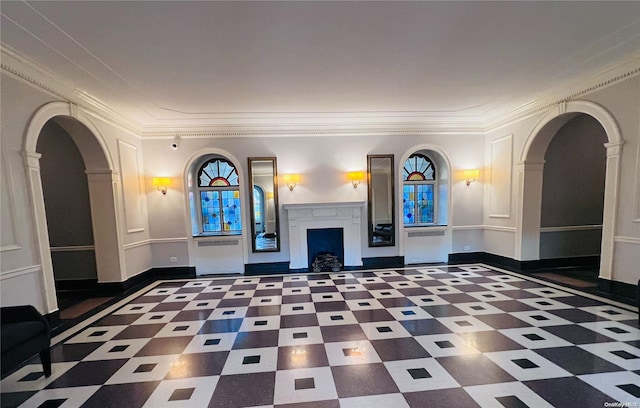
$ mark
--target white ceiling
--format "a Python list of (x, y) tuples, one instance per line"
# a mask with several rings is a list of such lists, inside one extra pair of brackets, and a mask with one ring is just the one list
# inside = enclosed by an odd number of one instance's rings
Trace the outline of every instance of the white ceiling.
[(1, 46), (43, 67), (76, 90), (100, 102), (144, 127), (159, 128), (175, 126), (256, 123), (267, 120), (284, 124), (302, 120), (314, 121), (383, 119), (398, 122), (429, 120), (481, 122), (511, 111), (563, 85), (600, 72), (612, 64), (640, 54), (640, 2), (304, 2), (80, 1), (1, 1)]

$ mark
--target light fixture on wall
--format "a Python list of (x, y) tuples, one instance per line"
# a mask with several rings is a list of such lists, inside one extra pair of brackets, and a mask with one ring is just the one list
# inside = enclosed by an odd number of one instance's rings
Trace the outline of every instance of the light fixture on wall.
[(468, 186), (473, 182), (477, 181), (477, 180), (479, 176), (479, 170), (477, 169), (468, 169), (463, 172), (466, 184)]
[(168, 177), (154, 177), (152, 181), (153, 182), (153, 186), (164, 195), (166, 195), (168, 187), (171, 183), (171, 179)]
[(283, 176), (283, 180), (285, 184), (286, 184), (290, 191), (294, 191), (293, 190), (298, 183), (300, 178), (301, 177), (297, 174), (284, 174)]
[(364, 172), (362, 171), (352, 171), (347, 173), (347, 176), (349, 180), (352, 184), (354, 189), (356, 189), (364, 179)]

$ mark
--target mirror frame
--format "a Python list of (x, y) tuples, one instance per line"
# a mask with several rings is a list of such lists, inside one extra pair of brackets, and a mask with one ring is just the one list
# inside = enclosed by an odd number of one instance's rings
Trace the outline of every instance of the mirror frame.
[[(276, 157), (248, 157), (249, 190), (249, 198), (250, 208), (249, 208), (251, 228), (251, 238), (252, 252), (256, 253), (271, 252), (281, 252), (279, 212), (278, 195), (277, 161)], [(273, 183), (273, 194), (275, 217), (275, 230), (276, 248), (258, 249), (256, 247), (256, 236), (253, 189), (255, 184), (253, 171), (254, 167), (254, 162), (265, 162), (268, 161), (272, 163)]]
[[(395, 239), (397, 228), (396, 224), (395, 203), (395, 173), (394, 154), (373, 154), (371, 155), (367, 155), (367, 188), (368, 218), (368, 246), (372, 247), (395, 246)], [(374, 227), (373, 202), (372, 173), (372, 159), (389, 159), (390, 163), (390, 189), (389, 193), (391, 194), (391, 219), (392, 229), (391, 240), (388, 242), (374, 242)]]

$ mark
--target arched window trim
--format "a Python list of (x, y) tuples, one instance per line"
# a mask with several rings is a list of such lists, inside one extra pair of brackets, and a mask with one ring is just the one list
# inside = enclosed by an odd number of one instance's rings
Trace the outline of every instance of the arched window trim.
[[(197, 195), (196, 204), (198, 227), (198, 235), (204, 236), (227, 235), (242, 235), (242, 227), (241, 198), (239, 186), (239, 179), (236, 167), (232, 162), (220, 156), (207, 158), (195, 174), (197, 182), (196, 189)], [(211, 208), (213, 212), (205, 213), (206, 207), (203, 202), (208, 202), (214, 199), (214, 204)]]
[[(439, 200), (438, 193), (439, 192), (437, 175), (437, 168), (433, 160), (428, 156), (422, 153), (412, 153), (403, 165), (403, 188), (402, 192), (403, 202), (403, 223), (404, 227), (412, 227), (437, 225), (438, 215), (438, 204)], [(407, 222), (407, 216), (405, 212), (405, 205), (406, 201), (405, 197), (406, 187), (410, 187), (411, 193), (418, 195), (422, 185), (431, 190), (432, 198), (430, 201), (432, 204), (431, 221)], [(413, 211), (410, 214), (415, 221), (415, 215), (420, 213), (420, 204), (419, 200), (414, 199)]]

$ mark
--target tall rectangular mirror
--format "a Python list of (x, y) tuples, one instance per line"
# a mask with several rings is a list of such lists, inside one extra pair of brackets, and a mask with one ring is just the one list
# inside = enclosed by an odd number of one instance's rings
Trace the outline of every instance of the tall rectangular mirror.
[(395, 189), (394, 184), (394, 155), (367, 155), (368, 194), (368, 239), (370, 247), (381, 246), (395, 246), (395, 200), (394, 193)]
[(250, 212), (251, 216), (252, 248), (253, 252), (280, 252), (279, 223), (278, 190), (277, 177), (277, 162), (275, 157), (250, 157), (248, 160), (250, 180), (250, 193), (251, 201)]

